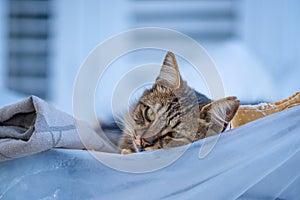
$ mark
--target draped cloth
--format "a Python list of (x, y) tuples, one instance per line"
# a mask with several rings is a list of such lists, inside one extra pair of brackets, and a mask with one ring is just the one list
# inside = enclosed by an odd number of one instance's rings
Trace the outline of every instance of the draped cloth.
[(81, 149), (85, 148), (77, 131), (76, 126), (79, 125), (88, 133), (86, 136), (91, 137), (87, 139), (90, 143), (88, 144), (91, 149), (107, 152), (113, 152), (115, 151), (105, 140), (98, 137), (96, 132), (86, 123), (76, 120), (71, 116), (55, 108), (51, 105), (38, 97), (32, 96), (18, 103), (4, 107), (5, 108), (0, 109), (0, 162), (29, 155), (30, 155), (54, 148)]
[[(14, 144), (17, 150), (11, 149), (4, 151), (2, 146), (26, 127), (29, 131), (32, 120), (24, 119), (18, 122), (26, 124), (21, 130), (12, 130), (0, 139), (0, 150), (2, 158), (0, 165), (0, 199), (16, 199), (20, 197), (24, 199), (157, 199), (292, 199), (299, 199), (300, 191), (300, 105), (287, 110), (262, 118), (221, 134), (215, 146), (207, 156), (200, 159), (199, 154), (201, 146), (219, 136), (211, 137), (194, 143), (187, 148), (183, 147), (168, 149), (163, 149), (127, 155), (121, 155), (113, 153), (108, 153), (110, 149), (105, 147), (105, 143), (101, 144), (95, 151), (80, 150), (82, 147), (80, 141), (69, 146), (68, 139), (61, 142), (54, 137), (55, 143), (50, 139), (44, 149), (36, 150), (29, 154), (24, 152)], [(47, 133), (48, 127), (60, 127), (64, 124), (61, 118), (51, 121), (46, 115), (54, 115), (58, 117), (55, 113), (60, 111), (53, 109), (46, 114), (42, 107), (47, 107), (48, 103), (32, 97), (28, 101), (34, 104), (38, 113), (43, 114), (48, 125), (43, 129), (37, 128), (39, 123), (45, 123), (42, 118), (36, 118), (31, 133), (15, 141), (27, 142), (39, 131)], [(107, 161), (132, 168), (151, 168), (151, 163), (159, 163), (167, 159), (176, 152), (183, 152), (181, 156), (166, 166), (147, 172), (134, 173), (121, 171), (109, 165)], [(1, 126), (3, 126), (3, 116), (8, 116), (9, 108), (1, 109)], [(24, 103), (18, 104), (19, 109), (28, 108), (28, 113), (33, 113)], [(1, 128), (0, 132), (3, 133), (6, 128)], [(9, 124), (6, 118), (4, 126)], [(38, 110), (36, 104), (41, 106)], [(68, 120), (74, 120), (69, 116)], [(102, 148), (105, 152), (100, 152)], [(63, 138), (68, 136), (59, 136)]]

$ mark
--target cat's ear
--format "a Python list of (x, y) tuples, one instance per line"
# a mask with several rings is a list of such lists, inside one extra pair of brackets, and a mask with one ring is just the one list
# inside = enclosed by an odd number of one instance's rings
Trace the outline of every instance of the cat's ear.
[(225, 130), (229, 122), (231, 121), (238, 109), (240, 104), (239, 99), (238, 101), (236, 97), (228, 97), (215, 101), (211, 102), (202, 107), (201, 111), (200, 112), (200, 119), (201, 119), (205, 120), (208, 124), (208, 132), (206, 133), (206, 137), (220, 133)]
[(161, 85), (168, 88), (173, 89), (178, 89), (180, 86), (181, 82), (181, 78), (176, 59), (173, 53), (170, 52), (169, 51), (165, 57), (160, 73), (156, 80), (156, 84)]

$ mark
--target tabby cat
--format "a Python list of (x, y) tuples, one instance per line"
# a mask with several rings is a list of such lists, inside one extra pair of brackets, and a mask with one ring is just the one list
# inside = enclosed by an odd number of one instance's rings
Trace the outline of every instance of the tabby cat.
[(214, 101), (190, 88), (185, 81), (181, 78), (176, 59), (173, 53), (168, 52), (164, 60), (160, 73), (151, 89), (145, 91), (138, 101), (130, 110), (125, 117), (122, 137), (119, 143), (120, 152), (125, 154), (163, 148), (169, 148), (183, 145), (223, 132), (226, 127), (235, 114), (239, 106), (239, 100), (235, 97), (229, 97)]

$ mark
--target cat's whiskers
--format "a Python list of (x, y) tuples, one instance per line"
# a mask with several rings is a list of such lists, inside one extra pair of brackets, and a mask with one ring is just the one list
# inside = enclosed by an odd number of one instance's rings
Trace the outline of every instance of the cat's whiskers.
[(136, 136), (134, 131), (132, 127), (133, 127), (131, 123), (129, 122), (128, 117), (123, 118), (119, 115), (115, 117), (117, 118), (116, 122), (119, 126), (122, 131), (132, 137), (135, 137)]

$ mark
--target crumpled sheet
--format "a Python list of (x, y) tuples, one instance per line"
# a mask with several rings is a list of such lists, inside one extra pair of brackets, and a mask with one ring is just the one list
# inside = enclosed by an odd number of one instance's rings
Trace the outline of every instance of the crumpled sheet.
[[(201, 159), (199, 157), (199, 150), (206, 143), (215, 140), (217, 136), (198, 141), (189, 146), (186, 151), (182, 151), (183, 147), (164, 149), (127, 155), (123, 155), (82, 150), (54, 149), (30, 156), (0, 163), (0, 199), (131, 199), (248, 199), (284, 199), (291, 200), (300, 198), (300, 107), (298, 106), (281, 112), (274, 114), (223, 133), (215, 146), (207, 156)], [(184, 152), (181, 156), (171, 164), (151, 172), (143, 173), (122, 172), (107, 165), (107, 161), (134, 169), (151, 169), (151, 163), (162, 163), (176, 152)]]
[(87, 141), (90, 148), (100, 151), (109, 152), (115, 152), (114, 148), (102, 138), (98, 136), (96, 132), (86, 123), (76, 120), (71, 116), (63, 112), (56, 109), (51, 105), (39, 98), (34, 96), (32, 96), (20, 102), (0, 109), (0, 162), (12, 159), (26, 156), (41, 152), (53, 148), (84, 149), (85, 147), (82, 142), (76, 129), (76, 125), (80, 125), (85, 131), (89, 133), (85, 141)]

